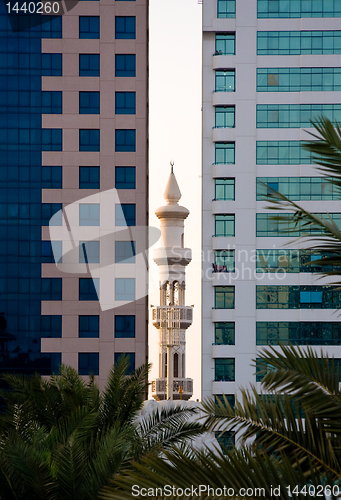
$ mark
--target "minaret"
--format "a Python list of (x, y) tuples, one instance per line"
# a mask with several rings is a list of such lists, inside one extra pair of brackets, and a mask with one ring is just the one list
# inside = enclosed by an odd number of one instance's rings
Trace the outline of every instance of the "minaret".
[(192, 323), (193, 312), (192, 307), (185, 306), (185, 270), (192, 258), (191, 249), (184, 247), (184, 221), (189, 215), (188, 209), (177, 204), (181, 197), (181, 193), (173, 171), (173, 163), (171, 163), (171, 171), (164, 194), (167, 204), (159, 208), (155, 212), (160, 221), (161, 229), (161, 246), (154, 251), (154, 260), (159, 269), (160, 306), (154, 307), (152, 312), (153, 324), (159, 331), (159, 378), (152, 382), (152, 396), (157, 400), (172, 399), (180, 399), (187, 400), (193, 395), (193, 379), (186, 378), (185, 367), (186, 341), (185, 336), (186, 330)]

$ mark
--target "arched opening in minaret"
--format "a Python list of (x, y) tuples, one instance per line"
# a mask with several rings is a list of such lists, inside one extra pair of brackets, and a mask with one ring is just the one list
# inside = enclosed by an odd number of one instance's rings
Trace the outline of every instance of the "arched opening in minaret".
[(180, 295), (179, 286), (179, 282), (175, 281), (173, 284), (173, 305), (178, 306), (180, 302), (179, 303)]
[(180, 289), (180, 305), (185, 305), (185, 284), (184, 280), (181, 284)]
[(182, 233), (181, 236), (181, 247), (184, 248), (184, 233)]
[(182, 377), (185, 378), (185, 355), (183, 352), (182, 357)]
[(179, 374), (178, 376), (179, 369), (178, 371), (179, 363), (179, 357), (178, 353), (174, 353), (174, 359), (173, 357), (174, 367), (173, 371), (174, 375), (173, 374), (174, 378), (178, 378)]
[(167, 375), (167, 353), (165, 353), (164, 356), (164, 376), (166, 379)]

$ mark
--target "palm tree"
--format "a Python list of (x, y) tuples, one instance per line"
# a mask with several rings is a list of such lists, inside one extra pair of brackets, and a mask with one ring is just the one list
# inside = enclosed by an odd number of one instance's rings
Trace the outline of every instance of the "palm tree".
[(187, 498), (196, 498), (200, 485), (209, 485), (213, 490), (202, 490), (202, 498), (221, 498), (224, 485), (231, 498), (241, 497), (270, 499), (275, 498), (285, 499), (294, 498), (324, 498), (324, 492), (331, 493), (331, 498), (337, 498), (341, 492), (341, 394), (339, 386), (339, 370), (334, 361), (323, 354), (319, 355), (310, 348), (299, 348), (283, 345), (279, 351), (272, 347), (263, 350), (260, 358), (264, 375), (259, 392), (253, 385), (249, 390), (242, 390), (241, 401), (237, 400), (233, 410), (225, 397), (223, 402), (205, 401), (202, 406), (206, 415), (205, 428), (233, 431), (239, 435), (239, 447), (232, 450), (204, 450), (191, 456), (181, 453), (166, 453), (167, 462), (149, 456), (135, 465), (135, 469), (120, 474), (116, 479), (112, 488), (106, 488), (103, 498), (107, 500), (120, 500), (131, 498), (132, 487), (149, 490), (148, 498), (170, 498), (155, 489), (170, 485), (175, 487), (174, 496), (182, 497), (181, 489), (189, 488)]
[(101, 394), (92, 376), (87, 384), (71, 367), (62, 366), (59, 375), (46, 380), (37, 375), (29, 378), (23, 376), (7, 375), (3, 377), (10, 387), (10, 391), (3, 391), (1, 395), (6, 403), (6, 412), (0, 417), (0, 500), (35, 500), (42, 499), (51, 500), (68, 499), (95, 500), (102, 488), (110, 483), (110, 479), (122, 469), (129, 470), (131, 461), (140, 461), (143, 456), (158, 456), (171, 447), (183, 445), (201, 432), (201, 426), (197, 423), (188, 422), (196, 410), (191, 408), (171, 407), (152, 413), (149, 417), (141, 418), (140, 414), (147, 386), (148, 365), (141, 366), (132, 375), (127, 375), (128, 360), (122, 357), (114, 366), (110, 373), (105, 391)]

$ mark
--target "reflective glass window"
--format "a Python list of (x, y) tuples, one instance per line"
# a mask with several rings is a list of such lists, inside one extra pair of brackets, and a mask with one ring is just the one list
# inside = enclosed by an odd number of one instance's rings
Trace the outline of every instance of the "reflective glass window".
[(115, 333), (115, 338), (135, 338), (135, 315), (115, 315), (115, 325), (114, 329)]

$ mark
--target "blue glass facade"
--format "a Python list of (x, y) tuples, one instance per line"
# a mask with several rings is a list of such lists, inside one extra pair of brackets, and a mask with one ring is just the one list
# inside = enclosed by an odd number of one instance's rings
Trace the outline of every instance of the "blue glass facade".
[[(37, 372), (46, 375), (56, 372), (61, 361), (61, 353), (41, 353), (41, 337), (59, 337), (61, 333), (61, 317), (53, 321), (41, 315), (41, 300), (62, 300), (61, 278), (42, 278), (41, 267), (43, 248), (41, 237), (41, 226), (48, 224), (49, 217), (60, 208), (60, 204), (42, 204), (41, 189), (49, 182), (61, 185), (61, 167), (42, 167), (42, 150), (61, 150), (62, 138), (61, 129), (42, 130), (42, 112), (47, 113), (46, 102), (60, 110), (61, 100), (57, 95), (44, 96), (41, 85), (41, 76), (48, 74), (61, 75), (61, 54), (41, 54), (41, 41), (43, 37), (61, 37), (61, 18), (30, 29), (13, 33), (5, 9), (5, 4), (0, 2), (0, 118), (1, 122), (0, 147), (0, 204), (0, 371), (19, 371), (23, 373)], [(19, 23), (27, 20), (18, 17)]]

